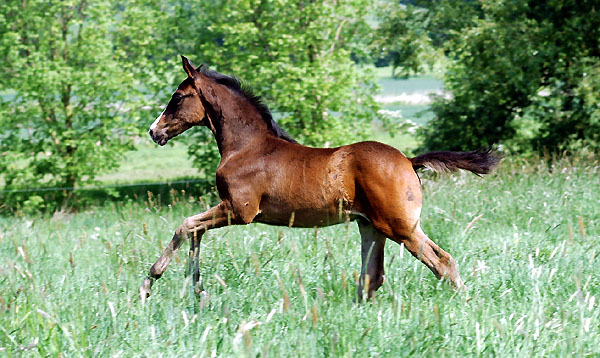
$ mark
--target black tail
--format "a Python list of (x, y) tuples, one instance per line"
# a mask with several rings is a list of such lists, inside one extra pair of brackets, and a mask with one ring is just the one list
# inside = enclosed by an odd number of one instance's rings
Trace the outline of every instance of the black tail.
[(493, 170), (503, 157), (496, 151), (490, 148), (488, 149), (483, 149), (467, 152), (457, 152), (445, 151), (431, 152), (420, 155), (414, 158), (409, 158), (415, 171), (425, 167), (438, 172), (448, 172), (460, 169), (468, 170), (477, 175), (482, 174), (486, 174)]

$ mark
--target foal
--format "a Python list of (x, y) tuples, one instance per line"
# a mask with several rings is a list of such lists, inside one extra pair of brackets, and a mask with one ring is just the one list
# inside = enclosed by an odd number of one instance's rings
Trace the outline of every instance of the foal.
[(358, 289), (359, 300), (365, 288), (369, 297), (382, 285), (384, 272), (384, 246), (387, 238), (397, 243), (402, 243), (413, 256), (420, 260), (439, 278), (448, 279), (456, 289), (463, 286), (455, 261), (450, 255), (425, 235), (420, 226), (422, 199), (421, 184), (414, 170), (425, 167), (438, 171), (450, 171), (465, 169), (477, 174), (487, 174), (499, 161), (499, 156), (491, 151), (455, 152), (432, 152), (410, 159), (394, 148), (378, 142), (362, 142), (335, 148), (311, 148), (297, 143), (274, 122), (268, 109), (258, 98), (243, 88), (237, 80), (202, 67), (197, 69), (182, 55), (183, 67), (188, 76), (177, 88), (166, 108), (150, 127), (149, 134), (156, 143), (162, 146), (170, 139), (194, 126), (206, 126), (213, 132), (222, 159), (216, 173), (216, 183), (221, 202), (205, 212), (186, 218), (175, 232), (171, 241), (151, 269), (139, 290), (142, 302), (150, 295), (153, 282), (162, 276), (173, 255), (181, 245), (183, 238), (190, 238), (190, 266), (195, 284), (199, 280), (198, 257), (201, 237), (208, 230), (232, 224), (248, 224), (254, 221), (274, 225), (288, 225), (292, 219), (295, 227), (319, 227), (341, 223), (349, 218), (358, 222), (362, 243), (362, 266)]

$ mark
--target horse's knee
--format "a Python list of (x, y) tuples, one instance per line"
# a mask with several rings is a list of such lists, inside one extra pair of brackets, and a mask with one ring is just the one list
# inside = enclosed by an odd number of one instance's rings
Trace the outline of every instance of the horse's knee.
[(206, 231), (207, 228), (203, 225), (196, 222), (195, 221), (192, 217), (186, 217), (176, 231), (176, 235), (189, 237), (192, 233), (199, 231), (203, 231), (202, 230)]
[(174, 234), (176, 236), (182, 238), (186, 236), (188, 232), (189, 218), (185, 218), (182, 223), (179, 225)]

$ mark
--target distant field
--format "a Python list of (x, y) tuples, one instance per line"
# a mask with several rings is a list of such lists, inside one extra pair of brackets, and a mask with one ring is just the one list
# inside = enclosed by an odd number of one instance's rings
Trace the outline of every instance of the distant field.
[(207, 302), (195, 298), (184, 278), (187, 243), (154, 288), (154, 294), (143, 308), (136, 295), (143, 277), (184, 217), (202, 211), (206, 205), (180, 196), (169, 206), (159, 206), (149, 201), (108, 203), (77, 214), (57, 214), (52, 217), (0, 218), (0, 356), (179, 357), (183, 356), (212, 357), (412, 357), (416, 356), (563, 357), (600, 356), (600, 246), (600, 186), (599, 163), (585, 157), (571, 162), (561, 161), (549, 167), (540, 162), (503, 162), (498, 172), (483, 179), (466, 173), (453, 175), (422, 175), (425, 199), (422, 223), (425, 231), (456, 258), (468, 291), (459, 294), (435, 279), (432, 273), (395, 243), (386, 245), (386, 282), (373, 302), (355, 305), (355, 276), (360, 268), (360, 240), (355, 223), (320, 229), (289, 229), (255, 224), (210, 231), (203, 239), (201, 251), (201, 276), (210, 298)]
[(403, 93), (426, 92), (431, 92), (444, 89), (441, 81), (432, 77), (420, 77), (405, 79), (394, 79), (390, 77), (380, 77), (379, 82), (382, 89), (381, 95), (398, 95)]
[(159, 147), (149, 138), (141, 138), (141, 143), (137, 145), (137, 149), (126, 153), (119, 168), (112, 172), (98, 177), (101, 182), (110, 183), (125, 183), (143, 181), (165, 181), (177, 178), (194, 176), (198, 173), (198, 169), (192, 167), (191, 161), (188, 157), (187, 151), (187, 147), (182, 143), (175, 141), (164, 147)]
[[(383, 68), (377, 68), (376, 71), (381, 91), (377, 96), (384, 98), (398, 96), (404, 94), (417, 94), (438, 93), (444, 90), (442, 81), (430, 75), (405, 79), (396, 79), (391, 77), (391, 67), (385, 67)], [(390, 103), (382, 105), (384, 109), (394, 111), (401, 111), (403, 118), (409, 119), (419, 124), (423, 124), (433, 116), (425, 111), (429, 108), (428, 104), (391, 103)]]

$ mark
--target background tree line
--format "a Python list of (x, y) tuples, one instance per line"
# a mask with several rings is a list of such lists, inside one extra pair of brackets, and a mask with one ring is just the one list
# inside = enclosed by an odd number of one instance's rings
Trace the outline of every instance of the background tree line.
[[(134, 149), (133, 138), (144, 135), (148, 125), (182, 78), (177, 55), (184, 54), (219, 71), (237, 75), (263, 95), (282, 127), (302, 143), (310, 145), (337, 145), (366, 138), (373, 119), (386, 121), (372, 97), (378, 89), (372, 74), (372, 63), (390, 63), (396, 76), (414, 75), (442, 60), (448, 65), (443, 80), (451, 96), (437, 98), (432, 107), (434, 118), (419, 132), (423, 150), (463, 150), (500, 143), (508, 152), (523, 153), (598, 150), (600, 146), (600, 10), (596, 1), (493, 1), (489, 0), (337, 1), (240, 0), (226, 1), (68, 0), (34, 1), (7, 0), (0, 4), (0, 170), (5, 190), (32, 187), (75, 187), (94, 182), (96, 175), (115, 167), (124, 151)], [(211, 177), (218, 162), (217, 150), (207, 131), (197, 130), (186, 136), (192, 160)], [(4, 202), (25, 200), (27, 193), (2, 194)], [(54, 192), (55, 202), (68, 201), (70, 194)]]

